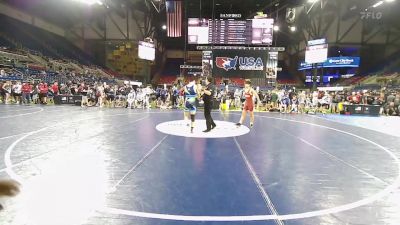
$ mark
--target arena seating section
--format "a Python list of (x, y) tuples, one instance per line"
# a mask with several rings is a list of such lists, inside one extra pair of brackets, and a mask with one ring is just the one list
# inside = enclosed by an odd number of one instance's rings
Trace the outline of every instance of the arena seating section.
[(0, 26), (0, 32), (4, 38), (5, 35), (9, 40), (13, 40), (13, 42), (9, 41), (8, 45), (12, 45), (9, 47), (23, 47), (33, 51), (39, 52), (46, 56), (56, 59), (70, 59), (77, 60), (81, 64), (88, 65), (92, 64), (93, 60), (89, 55), (85, 53), (66, 39), (62, 37), (43, 30), (38, 28), (18, 21), (8, 17), (0, 15), (0, 19), (3, 23), (8, 25), (6, 26)]
[[(72, 71), (77, 74), (83, 74), (91, 80), (96, 79), (97, 76), (113, 82), (115, 77), (119, 77), (119, 74), (103, 67), (99, 66), (93, 64), (93, 58), (62, 37), (2, 15), (0, 15), (0, 20), (7, 26), (0, 25), (0, 68), (6, 71), (8, 77), (1, 77), (2, 80), (6, 79), (19, 80), (29, 77), (29, 79), (40, 79), (49, 82), (57, 80), (67, 80), (66, 73)], [(60, 74), (54, 72), (58, 71)]]
[(354, 86), (355, 88), (362, 89), (380, 89), (382, 85), (383, 86), (396, 86), (400, 87), (400, 74), (398, 73), (390, 73), (386, 74), (378, 74), (362, 76), (356, 76), (349, 78), (344, 79), (344, 78), (340, 79), (333, 84), (333, 85), (338, 86)]
[(108, 63), (110, 63), (115, 70), (120, 73), (125, 74), (138, 74), (143, 70), (145, 61), (138, 58), (138, 47), (130, 44), (123, 45), (119, 46), (108, 54), (107, 57)]

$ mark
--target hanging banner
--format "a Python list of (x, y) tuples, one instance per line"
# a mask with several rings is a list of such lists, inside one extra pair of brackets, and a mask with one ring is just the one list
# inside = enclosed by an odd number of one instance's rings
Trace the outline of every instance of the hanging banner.
[(277, 78), (278, 66), (278, 52), (268, 52), (268, 59), (266, 65), (267, 70), (266, 74), (266, 78), (271, 79), (275, 79)]
[(212, 52), (213, 51), (203, 51), (202, 60), (202, 68), (203, 76), (212, 76), (213, 61)]

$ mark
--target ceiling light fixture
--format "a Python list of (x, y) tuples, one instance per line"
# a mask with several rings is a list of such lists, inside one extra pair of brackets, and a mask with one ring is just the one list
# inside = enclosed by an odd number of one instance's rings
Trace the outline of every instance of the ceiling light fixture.
[(74, 1), (82, 3), (89, 5), (93, 5), (97, 3), (97, 4), (102, 5), (103, 5), (102, 1), (98, 0), (71, 0)]
[(385, 1), (380, 1), (376, 3), (371, 7), (375, 8), (383, 4), (384, 2)]

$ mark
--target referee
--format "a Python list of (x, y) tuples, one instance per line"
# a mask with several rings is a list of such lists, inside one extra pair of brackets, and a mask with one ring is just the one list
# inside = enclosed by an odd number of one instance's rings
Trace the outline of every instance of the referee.
[(216, 125), (213, 120), (211, 116), (211, 112), (213, 105), (213, 98), (215, 90), (215, 88), (213, 84), (211, 82), (213, 77), (207, 76), (205, 80), (205, 87), (203, 87), (203, 91), (204, 111), (204, 117), (205, 115), (207, 129), (202, 132), (206, 132), (205, 133), (209, 132), (216, 127)]

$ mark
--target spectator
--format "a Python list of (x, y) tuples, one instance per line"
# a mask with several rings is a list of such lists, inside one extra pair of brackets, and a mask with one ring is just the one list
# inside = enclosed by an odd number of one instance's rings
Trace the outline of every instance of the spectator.
[(70, 92), (70, 90), (67, 85), (63, 84), (61, 84), (61, 87), (59, 89), (59, 94), (64, 95), (68, 95), (72, 94)]
[(12, 89), (12, 85), (10, 81), (6, 81), (3, 85), (3, 89), (5, 93), (5, 98), (4, 103), (6, 104), (10, 104), (11, 102), (10, 98), (11, 96)]
[(172, 106), (173, 108), (177, 108), (178, 104), (178, 100), (177, 102), (179, 96), (179, 92), (178, 88), (174, 85), (172, 89)]
[(32, 90), (32, 86), (29, 83), (25, 82), (24, 84), (23, 82), (22, 89), (22, 102), (25, 104), (30, 104), (31, 94)]
[(272, 108), (278, 108), (278, 96), (277, 89), (274, 89), (271, 94), (271, 98)]
[(394, 102), (394, 108), (396, 115), (400, 115), (400, 93), (399, 91), (396, 95), (396, 96), (393, 102)]
[(54, 82), (52, 86), (51, 85), (51, 90), (54, 96), (57, 96), (59, 93), (59, 89), (58, 82)]
[(12, 91), (16, 104), (18, 104), (22, 103), (21, 99), (22, 93), (22, 86), (20, 82), (18, 81), (13, 85), (12, 90)]
[(78, 91), (79, 93), (82, 97), (81, 103), (81, 107), (88, 106), (88, 87), (84, 84), (86, 83), (82, 83), (79, 88)]
[(39, 95), (40, 103), (43, 104), (47, 104), (48, 87), (47, 83), (43, 82), (41, 82), (38, 87), (39, 91)]
[(305, 112), (306, 100), (306, 93), (307, 92), (303, 91), (299, 94), (298, 99), (298, 103), (299, 105), (298, 110), (300, 113), (304, 113)]
[(2, 82), (0, 82), (0, 95), (2, 103), (5, 103), (6, 96), (6, 92), (4, 88), (3, 88), (5, 84)]
[(133, 89), (132, 89), (128, 95), (127, 102), (128, 100), (128, 108), (131, 109), (134, 107), (134, 103), (136, 95)]

